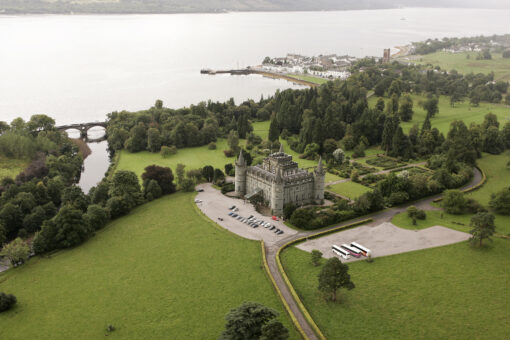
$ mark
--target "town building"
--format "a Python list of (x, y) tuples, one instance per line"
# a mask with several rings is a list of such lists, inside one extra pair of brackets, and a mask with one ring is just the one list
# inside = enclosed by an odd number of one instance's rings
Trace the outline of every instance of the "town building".
[(292, 156), (286, 154), (281, 146), (279, 152), (273, 153), (263, 160), (262, 164), (254, 166), (247, 166), (241, 151), (235, 165), (235, 192), (241, 197), (248, 199), (254, 198), (258, 195), (262, 200), (266, 204), (271, 208), (273, 214), (281, 216), (283, 213), (283, 207), (288, 204), (293, 204), (299, 206), (310, 204), (322, 204), (324, 199), (325, 174), (326, 173), (320, 158), (317, 166), (312, 172), (299, 168), (297, 163), (292, 160)]

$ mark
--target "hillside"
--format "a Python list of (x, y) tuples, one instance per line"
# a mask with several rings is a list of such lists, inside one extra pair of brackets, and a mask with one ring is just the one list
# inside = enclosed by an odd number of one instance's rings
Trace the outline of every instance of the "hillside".
[(80, 13), (114, 13), (123, 14), (146, 13), (177, 13), (246, 11), (309, 11), (330, 10), (375, 9), (409, 7), (472, 7), (499, 8), (510, 8), (510, 5), (497, 0), (486, 0), (483, 5), (471, 0), (466, 1), (452, 0), (441, 1), (437, 0), (320, 0), (197, 0), (191, 1), (183, 0), (46, 0), (0, 0), (0, 14), (36, 14), (53, 13), (57, 14)]

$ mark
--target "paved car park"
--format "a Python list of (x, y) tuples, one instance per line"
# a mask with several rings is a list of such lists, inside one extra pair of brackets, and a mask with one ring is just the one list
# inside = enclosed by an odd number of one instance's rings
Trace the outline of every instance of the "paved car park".
[[(303, 250), (310, 252), (314, 249), (320, 250), (327, 259), (336, 256), (331, 249), (333, 244), (340, 246), (343, 244), (358, 243), (367, 248), (370, 249), (372, 257), (377, 257), (408, 252), (411, 251), (435, 247), (461, 242), (469, 239), (471, 235), (440, 226), (435, 226), (420, 230), (410, 230), (399, 228), (391, 223), (387, 222), (374, 226), (362, 226), (307, 241), (296, 246)], [(367, 258), (363, 256), (356, 258), (351, 256), (351, 258), (347, 260), (340, 258), (342, 262), (350, 262)]]
[[(281, 220), (275, 221), (271, 217), (265, 216), (257, 212), (252, 204), (243, 200), (225, 196), (217, 189), (213, 188), (211, 184), (207, 183), (197, 187), (204, 190), (199, 192), (195, 198), (195, 202), (201, 211), (205, 214), (212, 220), (224, 228), (245, 238), (256, 240), (264, 240), (267, 244), (272, 244), (290, 235), (296, 234), (296, 231), (286, 226)], [(229, 216), (229, 213), (236, 214), (237, 216)], [(253, 217), (248, 221), (249, 216)], [(235, 209), (230, 209), (235, 205)]]

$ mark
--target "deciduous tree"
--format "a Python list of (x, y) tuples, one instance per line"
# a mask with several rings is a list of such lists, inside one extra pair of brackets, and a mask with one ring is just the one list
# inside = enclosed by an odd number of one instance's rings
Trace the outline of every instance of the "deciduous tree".
[(318, 289), (324, 294), (325, 298), (336, 302), (337, 296), (337, 290), (341, 288), (345, 288), (349, 290), (355, 288), (354, 282), (352, 282), (348, 273), (348, 266), (344, 264), (337, 258), (333, 257), (326, 262), (318, 276), (319, 282)]

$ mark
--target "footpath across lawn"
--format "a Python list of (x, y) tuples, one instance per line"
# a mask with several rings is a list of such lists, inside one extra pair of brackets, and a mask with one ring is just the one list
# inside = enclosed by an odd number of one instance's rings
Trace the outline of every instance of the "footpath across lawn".
[(0, 275), (0, 291), (14, 294), (18, 299), (18, 304), (13, 310), (0, 314), (0, 339), (93, 339), (104, 338), (107, 326), (111, 324), (117, 329), (108, 336), (119, 339), (217, 339), (224, 328), (226, 312), (246, 301), (259, 302), (278, 311), (282, 321), (289, 330), (293, 340), (299, 337), (263, 269), (259, 242), (244, 240), (218, 227), (212, 222), (199, 215), (193, 204), (193, 194), (174, 194), (146, 204), (136, 209), (127, 216), (114, 221), (83, 245), (73, 249), (59, 252), (47, 258), (33, 258), (25, 265)]
[(500, 339), (507, 338), (510, 331), (510, 325), (507, 321), (510, 310), (508, 302), (508, 283), (510, 279), (510, 241), (496, 238), (494, 243), (485, 248), (479, 249), (469, 247), (467, 242), (437, 248), (378, 258), (372, 264), (362, 261), (349, 264), (349, 272), (356, 288), (350, 291), (340, 290), (338, 303), (325, 302), (317, 289), (318, 283), (317, 276), (321, 268), (310, 265), (310, 254), (293, 247), (283, 252), (282, 261), (291, 281), (306, 307), (320, 328), (328, 339), (348, 338), (365, 339), (462, 339), (471, 338)]

